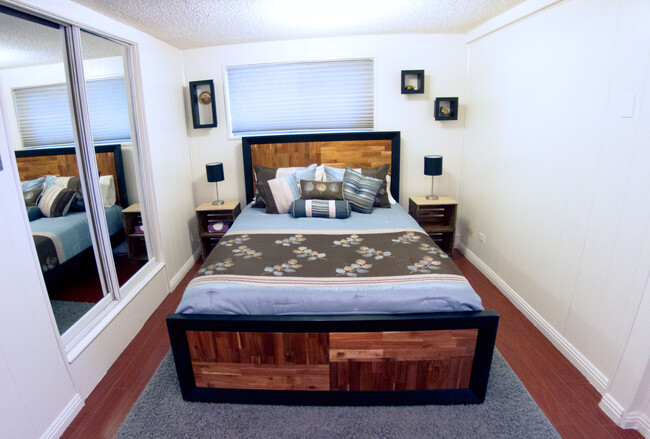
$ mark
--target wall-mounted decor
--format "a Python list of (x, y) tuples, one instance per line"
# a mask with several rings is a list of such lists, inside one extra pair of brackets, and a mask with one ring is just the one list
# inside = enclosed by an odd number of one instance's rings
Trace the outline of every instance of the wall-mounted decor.
[(214, 92), (214, 87), (213, 80), (204, 80), (200, 81), (193, 81), (189, 83), (189, 88), (192, 111), (193, 126), (195, 129), (200, 128), (209, 128), (217, 126), (217, 119)]
[(435, 105), (434, 114), (435, 120), (457, 120), (458, 116), (458, 97), (437, 97), (435, 100)]
[(401, 94), (420, 94), (424, 93), (424, 70), (403, 70), (401, 73)]

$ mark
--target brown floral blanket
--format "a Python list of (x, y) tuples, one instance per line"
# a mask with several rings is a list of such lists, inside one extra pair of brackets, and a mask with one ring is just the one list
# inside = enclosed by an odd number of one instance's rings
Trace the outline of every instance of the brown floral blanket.
[(415, 230), (379, 230), (360, 233), (335, 231), (326, 231), (295, 233), (287, 232), (240, 232), (227, 234), (213, 250), (185, 291), (177, 312), (192, 314), (246, 314), (251, 315), (416, 313), (469, 311), (482, 310), (481, 300), (447, 255), (437, 247), (426, 233)]
[(223, 238), (211, 253), (199, 271), (193, 283), (202, 282), (204, 277), (221, 275), (316, 278), (357, 278), (411, 276), (437, 274), (449, 281), (457, 277), (460, 282), (465, 281), (461, 274), (449, 258), (425, 233), (412, 231), (397, 231), (384, 233), (294, 234), (260, 233), (230, 234)]

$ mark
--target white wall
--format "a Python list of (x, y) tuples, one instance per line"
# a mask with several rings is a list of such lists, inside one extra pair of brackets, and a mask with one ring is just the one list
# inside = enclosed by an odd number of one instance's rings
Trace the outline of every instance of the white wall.
[(0, 154), (4, 169), (0, 173), (0, 271), (2, 282), (0, 289), (0, 303), (4, 312), (0, 324), (0, 386), (2, 393), (0, 400), (0, 437), (15, 439), (40, 437), (68, 406), (80, 406), (81, 402), (62, 357), (48, 302), (44, 293), (38, 265), (33, 263), (33, 249), (31, 231), (25, 222), (24, 203), (17, 185), (17, 178), (12, 169), (11, 150), (6, 140), (8, 135), (0, 122)]
[[(423, 155), (428, 154), (441, 154), (444, 158), (444, 175), (435, 181), (441, 195), (459, 197), (465, 102), (466, 52), (463, 35), (392, 35), (388, 36), (368, 36), (299, 40), (212, 47), (185, 51), (183, 55), (186, 81), (214, 79), (217, 108), (218, 128), (190, 130), (194, 189), (196, 202), (210, 201), (216, 198), (214, 185), (206, 181), (205, 164), (212, 161), (224, 161), (225, 179), (219, 186), (221, 198), (245, 201), (244, 181), (240, 140), (228, 138), (224, 98), (223, 77), (223, 66), (264, 63), (373, 57), (375, 66), (376, 98), (375, 102), (376, 110), (375, 129), (383, 131), (401, 131), (402, 150), (400, 203), (406, 207), (409, 195), (424, 195), (430, 191), (430, 177), (423, 176)], [(436, 96), (460, 96), (460, 113), (458, 121), (436, 122), (433, 117), (434, 100)], [(401, 70), (425, 69), (425, 94), (401, 95)], [(187, 124), (191, 127), (191, 112), (186, 98)]]
[(140, 144), (152, 158), (145, 170), (151, 180), (153, 191), (150, 196), (154, 208), (152, 221), (160, 230), (160, 239), (155, 240), (166, 268), (152, 276), (148, 283), (139, 286), (140, 294), (123, 302), (124, 309), (114, 308), (91, 343), (70, 365), (58, 343), (58, 334), (51, 315), (45, 289), (41, 282), (36, 258), (25, 218), (23, 204), (19, 197), (18, 177), (13, 174), (14, 162), (4, 119), (0, 125), (0, 152), (5, 170), (0, 172), (0, 227), (0, 258), (0, 277), (3, 281), (0, 302), (4, 309), (10, 310), (0, 324), (0, 363), (3, 394), (0, 400), (0, 437), (16, 438), (57, 436), (73, 418), (87, 396), (169, 291), (168, 283), (179, 279), (193, 262), (192, 236), (195, 232), (190, 166), (184, 113), (183, 90), (182, 52), (149, 36), (67, 0), (32, 0), (21, 4), (48, 12), (80, 24), (85, 28), (120, 37), (136, 43), (142, 87), (144, 124)]
[[(650, 270), (650, 172), (650, 133), (650, 102), (648, 68), (650, 41), (647, 28), (648, 2), (629, 0), (571, 0), (558, 3), (504, 27), (472, 41), (468, 46), (468, 96), (460, 219), (461, 244), (495, 276), (544, 331), (565, 351), (601, 392), (616, 391), (612, 398), (629, 411), (648, 361), (647, 310), (640, 307)], [(623, 356), (627, 343), (643, 336), (645, 352)], [(611, 387), (624, 372), (634, 369), (634, 376), (627, 376), (625, 385)], [(477, 240), (479, 231), (487, 236), (484, 244)]]

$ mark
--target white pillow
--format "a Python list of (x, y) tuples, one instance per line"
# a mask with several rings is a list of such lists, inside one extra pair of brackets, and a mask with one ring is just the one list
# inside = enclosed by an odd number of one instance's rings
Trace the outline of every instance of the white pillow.
[(315, 174), (315, 176), (314, 180), (319, 181), (325, 181), (325, 165), (319, 165), (316, 169)]
[(395, 199), (393, 197), (390, 190), (391, 186), (391, 176), (387, 174), (386, 179), (387, 185), (387, 189), (388, 197), (390, 204), (395, 204), (397, 203)]
[(112, 174), (107, 176), (100, 176), (99, 180), (100, 184), (100, 189), (104, 207), (111, 207), (116, 204), (116, 193), (114, 180)]

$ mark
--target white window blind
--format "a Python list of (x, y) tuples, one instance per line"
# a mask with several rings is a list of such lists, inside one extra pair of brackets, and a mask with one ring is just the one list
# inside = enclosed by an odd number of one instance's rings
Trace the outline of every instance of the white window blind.
[(234, 66), (226, 67), (228, 104), (231, 131), (232, 135), (243, 135), (268, 133), (341, 130), (361, 130), (374, 128), (374, 71), (372, 59), (270, 64), (264, 65)]
[[(74, 140), (67, 93), (65, 84), (57, 84), (44, 86), (14, 89), (13, 94), (19, 129), (23, 146), (30, 147), (72, 144)], [(122, 141), (131, 139), (131, 133), (125, 86), (123, 77), (93, 80), (87, 81), (86, 88), (92, 133), (95, 142), (110, 141)]]

